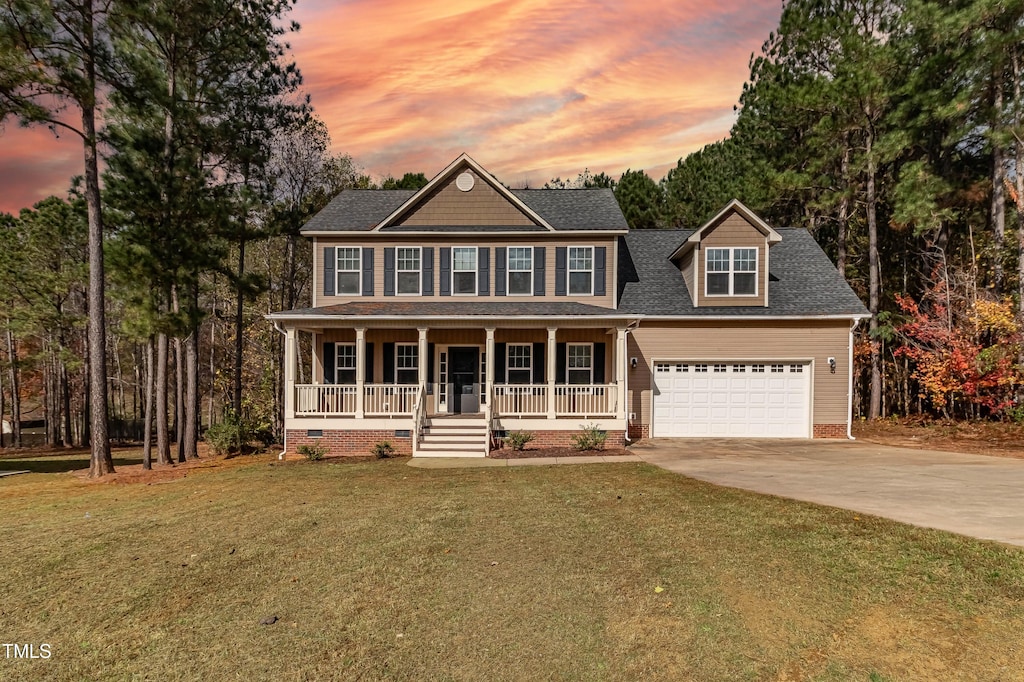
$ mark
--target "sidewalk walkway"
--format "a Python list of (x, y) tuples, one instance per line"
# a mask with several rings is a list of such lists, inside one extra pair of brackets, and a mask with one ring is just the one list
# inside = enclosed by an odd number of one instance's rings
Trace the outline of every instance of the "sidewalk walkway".
[(479, 457), (453, 458), (439, 458), (425, 457), (414, 458), (407, 462), (409, 466), (420, 468), (432, 469), (472, 468), (530, 466), (538, 466), (562, 464), (584, 464), (630, 462), (642, 462), (641, 458), (636, 455), (590, 455), (586, 456), (548, 457), (513, 459), (503, 459)]

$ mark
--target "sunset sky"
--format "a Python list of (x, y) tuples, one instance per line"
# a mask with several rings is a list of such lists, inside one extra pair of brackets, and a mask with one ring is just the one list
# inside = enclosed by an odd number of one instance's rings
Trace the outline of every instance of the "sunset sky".
[[(681, 157), (727, 135), (734, 119), (733, 109), (749, 71), (748, 60), (779, 22), (781, 0), (646, 0), (642, 2), (587, 0), (449, 0), (445, 3), (408, 0), (300, 0), (292, 16), (303, 28), (289, 39), (315, 109), (328, 126), (335, 151), (351, 154), (359, 167), (376, 177), (422, 171), (430, 178), (461, 152), (467, 152), (507, 184), (539, 186), (554, 176), (573, 177), (585, 168), (617, 177), (626, 168), (644, 169), (657, 180)], [(16, 212), (49, 194), (66, 192), (71, 176), (82, 173), (82, 144), (67, 133), (58, 139), (47, 129), (22, 130), (10, 119), (0, 131), (0, 211)]]

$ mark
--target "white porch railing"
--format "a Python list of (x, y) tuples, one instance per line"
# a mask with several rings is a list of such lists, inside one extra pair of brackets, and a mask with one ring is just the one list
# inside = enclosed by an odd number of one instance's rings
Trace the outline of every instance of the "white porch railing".
[(599, 385), (561, 385), (555, 387), (555, 410), (556, 416), (580, 416), (587, 417), (610, 416), (614, 417), (616, 412), (617, 385), (613, 384), (603, 384)]
[(515, 416), (547, 416), (547, 397), (548, 385), (506, 385), (498, 384), (493, 387), (493, 399), (492, 412), (498, 415)]
[[(554, 411), (556, 416), (603, 417), (615, 417), (617, 408), (617, 386), (613, 384), (602, 384), (598, 385), (555, 385), (554, 390)], [(494, 385), (494, 413), (501, 416), (530, 417), (543, 417), (548, 414), (549, 398), (549, 386), (545, 384), (515, 385)]]
[[(319, 384), (317, 385), (296, 385), (295, 415), (300, 416), (355, 415), (357, 403), (357, 387), (352, 385), (337, 385)], [(399, 415), (409, 416), (413, 414), (420, 385), (364, 384), (364, 416)]]

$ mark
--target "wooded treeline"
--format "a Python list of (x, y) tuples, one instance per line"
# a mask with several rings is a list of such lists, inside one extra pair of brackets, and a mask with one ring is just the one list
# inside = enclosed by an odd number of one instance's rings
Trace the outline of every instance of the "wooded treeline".
[[(243, 418), (273, 439), (281, 431), (282, 338), (261, 316), (309, 303), (310, 248), (297, 237), (302, 223), (343, 187), (374, 185), (348, 157), (332, 155), (329, 136), (302, 94), (300, 72), (287, 56), (289, 0), (153, 0), (7, 0), (0, 5), (0, 119), (11, 118), (82, 139), (84, 171), (66, 198), (51, 198), (0, 222), (0, 414), (44, 416), (47, 443), (93, 443), (93, 474), (110, 471), (109, 436), (153, 435), (157, 461), (194, 456), (201, 426)], [(1024, 153), (1021, 84), (1024, 0), (883, 1), (793, 0), (785, 4), (780, 25), (752, 59), (731, 136), (685, 157), (659, 182), (639, 170), (552, 180), (547, 186), (612, 187), (632, 228), (696, 227), (736, 197), (775, 224), (807, 227), (872, 311), (858, 342), (857, 414), (870, 417), (918, 412), (1020, 418), (1021, 330), (1024, 317)], [(422, 172), (383, 180), (382, 187), (420, 187), (427, 181)]]

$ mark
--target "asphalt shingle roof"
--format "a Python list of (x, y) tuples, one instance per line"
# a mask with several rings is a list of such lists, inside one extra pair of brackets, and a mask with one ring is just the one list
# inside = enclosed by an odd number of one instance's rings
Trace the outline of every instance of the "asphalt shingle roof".
[(806, 230), (795, 228), (776, 228), (783, 240), (771, 247), (769, 271), (769, 306), (718, 307), (706, 306), (695, 308), (680, 271), (669, 257), (694, 230), (633, 230), (620, 240), (619, 286), (621, 292), (618, 312), (630, 314), (676, 316), (786, 316), (867, 315), (867, 309), (840, 275), (830, 260)]
[(574, 302), (544, 301), (532, 302), (435, 301), (358, 301), (315, 308), (298, 309), (274, 314), (283, 317), (327, 316), (350, 317), (388, 316), (429, 317), (477, 317), (481, 316), (504, 317), (534, 316), (545, 317), (621, 317), (620, 312), (614, 309)]
[[(611, 189), (542, 190), (512, 190), (513, 194), (557, 230), (626, 230), (628, 226)], [(412, 190), (343, 190), (323, 209), (308, 221), (303, 228), (302, 232), (341, 231), (369, 231), (416, 193)], [(387, 231), (412, 230), (478, 232), (482, 228), (462, 226), (453, 227), (437, 226), (427, 228), (417, 227), (388, 227)], [(534, 231), (545, 228), (512, 227), (496, 229), (522, 231)]]

